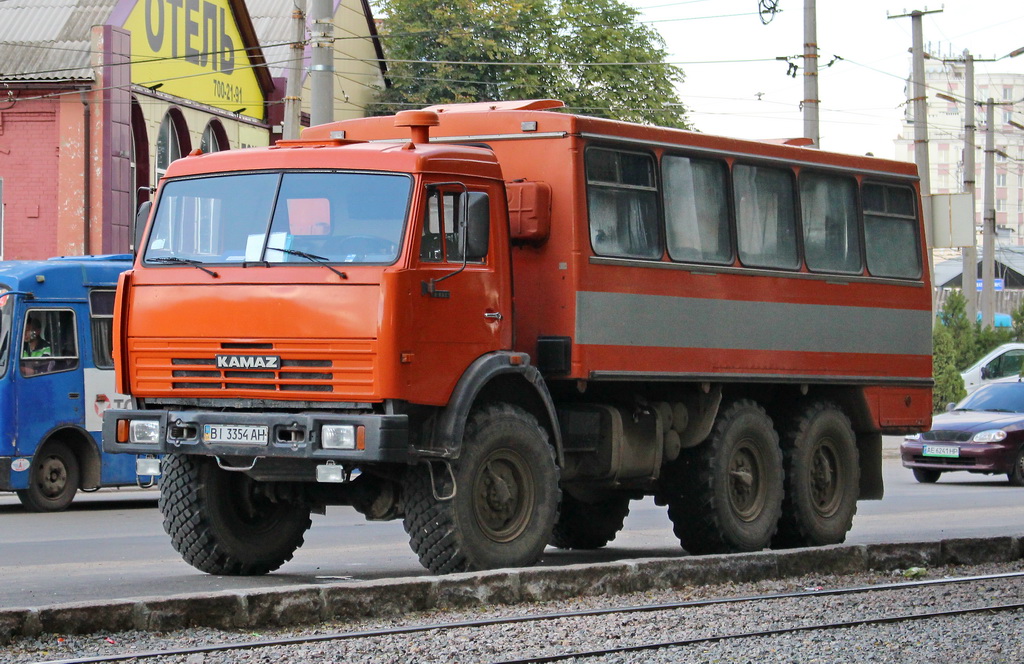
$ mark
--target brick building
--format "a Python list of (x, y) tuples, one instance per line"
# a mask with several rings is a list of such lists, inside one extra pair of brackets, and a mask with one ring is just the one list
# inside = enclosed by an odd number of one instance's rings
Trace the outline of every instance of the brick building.
[[(293, 3), (288, 0), (5, 0), (0, 5), (0, 259), (35, 259), (48, 257), (129, 251), (134, 212), (169, 162), (198, 148), (205, 152), (269, 144), (280, 131), (286, 70), (291, 53)], [(382, 58), (367, 0), (335, 0), (337, 68), (335, 118), (360, 116), (376, 89), (384, 85)], [(307, 81), (303, 97), (307, 108), (309, 98)]]

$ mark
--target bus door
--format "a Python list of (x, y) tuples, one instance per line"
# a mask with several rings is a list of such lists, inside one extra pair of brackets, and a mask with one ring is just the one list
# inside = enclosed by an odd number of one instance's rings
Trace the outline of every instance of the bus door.
[[(113, 317), (115, 289), (94, 289), (89, 292), (89, 328), (82, 333), (84, 362), (83, 378), (85, 418), (85, 426), (99, 446), (101, 439), (103, 413), (110, 408), (127, 409), (133, 406), (130, 398), (115, 391), (113, 347)], [(135, 456), (122, 454), (101, 454), (101, 484), (130, 484), (136, 481)]]
[(32, 455), (47, 433), (61, 426), (82, 426), (84, 422), (84, 407), (79, 340), (75, 311), (71, 307), (33, 308), (25, 308), (19, 323), (21, 346), (17, 367), (16, 416), (20, 454)]

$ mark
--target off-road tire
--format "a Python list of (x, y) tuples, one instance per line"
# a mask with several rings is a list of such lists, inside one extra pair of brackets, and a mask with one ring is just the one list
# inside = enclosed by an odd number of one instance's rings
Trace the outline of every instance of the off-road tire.
[(519, 407), (507, 404), (489, 404), (471, 413), (465, 432), (459, 459), (450, 465), (456, 484), (452, 486), (451, 476), (441, 464), (421, 464), (407, 471), (403, 488), (404, 515), (403, 524), (410, 537), (410, 545), (424, 567), (437, 574), (532, 565), (541, 557), (556, 521), (560, 496), (558, 467), (547, 434), (534, 417)]
[(624, 521), (629, 512), (629, 495), (616, 493), (610, 494), (594, 502), (585, 502), (563, 491), (558, 520), (554, 527), (550, 544), (560, 549), (573, 549), (590, 550), (602, 548), (612, 541), (623, 528)]
[(70, 448), (63, 442), (52, 440), (37, 451), (31, 463), (28, 488), (16, 492), (18, 499), (28, 512), (53, 512), (65, 510), (71, 503), (80, 487), (80, 466), (77, 458)]
[(692, 554), (728, 553), (757, 551), (769, 546), (777, 527), (783, 496), (782, 454), (772, 421), (756, 401), (738, 400), (720, 410), (709, 438), (696, 447), (684, 450), (676, 466), (682, 474), (681, 491), (668, 496), (668, 510), (674, 533), (685, 550)]
[(778, 529), (772, 543), (773, 548), (816, 546), (842, 543), (851, 527), (857, 508), (860, 477), (856, 438), (848, 417), (834, 404), (827, 402), (816, 402), (803, 409), (788, 426), (781, 442), (785, 475), (783, 506)]
[(164, 457), (158, 505), (163, 517), (163, 525), (175, 548), (187, 563), (200, 570), (212, 574), (240, 576), (263, 575), (278, 568), (290, 559), (303, 541), (304, 532), (311, 526), (309, 505), (295, 501), (271, 501), (254, 489), (257, 483), (242, 473), (221, 470), (211, 458), (173, 454)]

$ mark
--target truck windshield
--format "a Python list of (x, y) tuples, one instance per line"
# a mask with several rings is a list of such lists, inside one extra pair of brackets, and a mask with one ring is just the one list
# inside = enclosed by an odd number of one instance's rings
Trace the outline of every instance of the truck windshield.
[(164, 184), (144, 254), (144, 263), (168, 266), (243, 263), (338, 263), (391, 264), (397, 259), (407, 216), (412, 179), (404, 175), (344, 172), (258, 172), (170, 181)]

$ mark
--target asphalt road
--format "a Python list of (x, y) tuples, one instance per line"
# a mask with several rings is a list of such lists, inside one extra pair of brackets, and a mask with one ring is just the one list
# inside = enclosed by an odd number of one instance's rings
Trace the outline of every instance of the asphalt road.
[[(410, 549), (400, 522), (369, 523), (349, 508), (328, 508), (327, 516), (313, 516), (313, 526), (294, 559), (274, 574), (249, 579), (204, 575), (182, 561), (163, 532), (154, 491), (122, 490), (80, 495), (66, 513), (26, 514), (13, 494), (0, 494), (0, 608), (33, 607), (86, 600), (115, 599), (262, 587), (270, 588), (312, 583), (427, 575)], [(872, 543), (928, 541), (950, 538), (1024, 534), (1024, 488), (1009, 487), (1004, 476), (991, 477), (961, 473), (946, 474), (936, 485), (919, 485), (891, 451), (897, 441), (890, 438), (884, 466), (885, 500), (861, 502), (847, 543)], [(646, 500), (633, 503), (622, 534), (604, 550), (589, 552), (568, 552), (549, 549), (541, 564), (549, 565), (682, 555), (665, 510)]]

